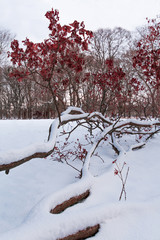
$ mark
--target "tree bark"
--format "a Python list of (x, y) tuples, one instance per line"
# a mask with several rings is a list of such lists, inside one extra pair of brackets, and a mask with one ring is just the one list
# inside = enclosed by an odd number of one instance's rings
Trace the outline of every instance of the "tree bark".
[(86, 229), (81, 230), (76, 233), (63, 238), (57, 239), (60, 240), (81, 240), (86, 239), (93, 236), (99, 231), (100, 225), (98, 224), (96, 225), (87, 227)]
[(87, 191), (77, 196), (72, 197), (68, 200), (64, 201), (64, 202), (58, 205), (53, 209), (51, 209), (50, 213), (54, 214), (58, 214), (62, 212), (67, 208), (72, 206), (78, 203), (79, 203), (84, 200), (90, 195), (90, 191), (88, 189)]

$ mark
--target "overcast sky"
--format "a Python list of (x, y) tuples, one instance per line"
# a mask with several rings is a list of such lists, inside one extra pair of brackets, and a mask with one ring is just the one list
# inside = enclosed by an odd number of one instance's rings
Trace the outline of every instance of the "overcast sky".
[(146, 17), (153, 18), (160, 14), (160, 0), (0, 0), (0, 29), (7, 29), (16, 35), (16, 38), (21, 41), (27, 37), (34, 41), (38, 42), (48, 37), (48, 31), (47, 29), (49, 21), (44, 16), (47, 10), (51, 10), (52, 7), (58, 9), (60, 13), (60, 22), (63, 24), (67, 24), (71, 23), (75, 20), (84, 21), (87, 29), (94, 31), (100, 28), (112, 28), (116, 26), (124, 28), (128, 30), (134, 30), (138, 26), (140, 26), (146, 23)]

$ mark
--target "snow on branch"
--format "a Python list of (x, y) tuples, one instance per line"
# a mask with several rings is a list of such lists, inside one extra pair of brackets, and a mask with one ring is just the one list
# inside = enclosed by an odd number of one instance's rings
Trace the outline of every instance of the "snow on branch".
[[(32, 145), (22, 149), (9, 151), (0, 153), (0, 171), (6, 171), (7, 174), (10, 169), (18, 166), (34, 158), (44, 158), (50, 155), (54, 151), (55, 143), (56, 145), (56, 140), (59, 135), (60, 131), (60, 127), (68, 123), (73, 122), (78, 122), (82, 121), (89, 124), (94, 123), (97, 128), (101, 130), (97, 138), (95, 143), (92, 145), (90, 150), (87, 155), (83, 169), (83, 173), (86, 172), (89, 167), (90, 159), (101, 142), (105, 139), (107, 135), (111, 135), (117, 131), (121, 131), (127, 127), (131, 129), (133, 127), (141, 128), (146, 127), (151, 128), (154, 126), (160, 126), (160, 122), (155, 120), (153, 121), (141, 121), (132, 119), (126, 120), (121, 120), (115, 123), (104, 117), (101, 113), (97, 112), (90, 113), (86, 113), (80, 108), (74, 107), (70, 107), (61, 114), (60, 118), (55, 119), (51, 125), (49, 130), (48, 141), (44, 143), (36, 143)], [(149, 139), (155, 133), (160, 131), (156, 129), (155, 131), (148, 131), (150, 134)], [(99, 127), (98, 123), (103, 125), (103, 127)], [(115, 147), (115, 139), (113, 144)], [(119, 147), (117, 145), (117, 150)]]

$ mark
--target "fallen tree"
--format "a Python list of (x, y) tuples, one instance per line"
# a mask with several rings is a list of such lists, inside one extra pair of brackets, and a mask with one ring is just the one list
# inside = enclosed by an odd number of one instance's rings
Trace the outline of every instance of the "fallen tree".
[[(10, 169), (14, 168), (34, 158), (43, 158), (48, 156), (55, 151), (57, 140), (60, 135), (67, 136), (67, 141), (78, 127), (87, 128), (91, 136), (94, 135), (94, 131), (96, 131), (96, 137), (89, 142), (89, 146), (84, 155), (82, 167), (79, 171), (81, 180), (75, 183), (71, 186), (52, 196), (47, 204), (49, 207), (46, 213), (52, 214), (56, 219), (56, 214), (61, 215), (67, 209), (72, 207), (77, 204), (83, 204), (92, 194), (91, 187), (97, 179), (93, 176), (92, 176), (89, 169), (92, 157), (102, 142), (108, 141), (107, 142), (113, 149), (117, 155), (117, 157), (113, 162), (114, 174), (120, 177), (122, 186), (119, 198), (120, 201), (124, 195), (124, 199), (126, 200), (126, 191), (125, 187), (128, 175), (129, 168), (124, 161), (124, 157), (128, 154), (122, 146), (121, 141), (124, 135), (128, 135), (135, 136), (135, 144), (129, 147), (130, 150), (136, 150), (144, 147), (148, 140), (160, 131), (160, 122), (157, 120), (150, 121), (146, 120), (144, 121), (133, 119), (122, 120), (118, 119), (114, 121), (104, 117), (101, 113), (96, 112), (90, 113), (85, 113), (81, 108), (71, 107), (61, 114), (60, 119), (58, 118), (54, 120), (49, 129), (48, 140), (46, 143), (31, 146), (26, 149), (22, 149), (21, 152), (17, 151), (17, 156), (14, 151), (16, 158), (8, 159), (13, 154), (10, 152), (1, 154), (0, 161), (0, 171), (6, 171), (7, 174)], [(88, 225), (84, 224), (84, 227), (79, 227), (79, 229), (73, 233), (66, 233), (66, 235), (57, 239), (61, 240), (84, 239), (88, 237), (94, 236), (99, 230), (105, 215), (108, 216), (106, 210), (106, 205), (100, 208), (97, 213), (91, 214), (92, 209), (88, 211), (87, 220)], [(63, 131), (63, 127), (72, 122), (75, 123), (69, 131)], [(94, 216), (95, 221), (92, 220)]]
[(97, 112), (89, 113), (85, 113), (81, 108), (71, 107), (61, 114), (61, 120), (58, 118), (54, 120), (49, 129), (48, 140), (46, 143), (41, 144), (37, 144), (28, 147), (21, 150), (14, 151), (14, 155), (11, 151), (5, 152), (1, 152), (0, 161), (0, 171), (6, 171), (7, 174), (10, 169), (14, 168), (34, 158), (44, 158), (52, 154), (54, 151), (57, 138), (60, 135), (61, 127), (67, 124), (72, 122), (76, 122), (76, 126), (72, 128), (72, 130), (67, 133), (66, 132), (63, 134), (68, 134), (68, 139), (72, 133), (77, 127), (82, 126), (87, 127), (92, 133), (93, 129), (98, 129), (98, 135), (96, 141), (92, 145), (90, 150), (86, 158), (83, 171), (89, 166), (90, 157), (94, 154), (95, 150), (97, 149), (101, 142), (105, 140), (107, 136), (111, 136), (111, 141), (110, 143), (117, 154), (119, 154), (119, 150), (113, 139), (115, 139), (121, 135), (128, 134), (132, 135), (147, 136), (144, 142), (139, 143), (132, 147), (133, 149), (137, 149), (142, 147), (155, 133), (159, 132), (160, 129), (156, 127), (160, 126), (160, 122), (158, 120), (148, 121), (146, 120), (144, 121), (133, 119), (122, 120), (118, 119), (118, 121), (112, 121), (104, 117), (101, 113)]

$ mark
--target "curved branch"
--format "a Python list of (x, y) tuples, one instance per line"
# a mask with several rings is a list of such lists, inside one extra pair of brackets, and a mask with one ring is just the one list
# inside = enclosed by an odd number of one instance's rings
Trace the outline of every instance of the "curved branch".
[[(87, 155), (84, 166), (83, 165), (82, 173), (85, 174), (88, 172), (90, 163), (90, 160), (92, 156), (101, 142), (105, 139), (107, 135), (112, 135), (112, 133), (116, 131), (116, 130), (126, 126), (143, 127), (149, 127), (156, 126), (160, 126), (160, 122), (158, 121), (154, 121), (149, 123), (145, 121), (144, 122), (136, 120), (132, 120), (130, 121), (126, 120), (126, 121), (119, 122), (115, 124), (113, 124), (105, 129), (104, 130), (100, 135), (99, 140), (93, 144), (90, 150)], [(113, 144), (118, 152), (120, 153), (121, 151), (122, 150), (118, 148), (120, 147), (115, 146), (114, 142)], [(135, 150), (145, 145), (143, 143), (141, 146), (137, 146), (133, 149)], [(157, 132), (156, 130), (155, 134)]]
[[(73, 107), (71, 107), (61, 114), (61, 120), (60, 122), (58, 118), (54, 120), (54, 121), (51, 125), (49, 130), (48, 141), (44, 147), (44, 151), (37, 151), (32, 153), (28, 156), (25, 156), (18, 160), (13, 159), (13, 161), (7, 160), (10, 163), (6, 163), (6, 159), (4, 156), (4, 160), (1, 156), (0, 171), (6, 171), (6, 173), (8, 173), (10, 169), (18, 166), (34, 158), (44, 158), (48, 156), (54, 151), (54, 147), (56, 142), (57, 134), (58, 136), (58, 131), (61, 126), (66, 124), (70, 122), (84, 120), (86, 121), (86, 123), (91, 121), (91, 122), (95, 121), (95, 122), (99, 120), (108, 125), (108, 127), (104, 128), (103, 132), (100, 132), (99, 137), (99, 139), (92, 146), (91, 150), (88, 152), (84, 166), (84, 172), (89, 168), (90, 160), (91, 156), (92, 156), (99, 145), (105, 138), (108, 134), (111, 135), (112, 133), (117, 131), (117, 130), (127, 126), (132, 127), (132, 126), (137, 127), (145, 127), (160, 126), (160, 122), (158, 121), (149, 122), (145, 121), (132, 120), (128, 120), (116, 123), (114, 123), (105, 118), (102, 114), (97, 112), (89, 113), (84, 113), (82, 109)], [(149, 137), (150, 139), (153, 135), (153, 134), (158, 132), (160, 130), (156, 130), (155, 132), (152, 131), (150, 136)], [(9, 156), (12, 156), (11, 152)], [(39, 145), (37, 149), (39, 149)], [(17, 153), (18, 155), (18, 150)]]
[(54, 150), (54, 146), (53, 149), (49, 150), (51, 151), (45, 152), (37, 152), (27, 157), (25, 157), (17, 161), (6, 164), (1, 164), (0, 167), (0, 171), (5, 171), (6, 173), (7, 174), (8, 174), (10, 169), (14, 168), (32, 159), (37, 158), (45, 158), (49, 156)]
[[(38, 151), (34, 152), (34, 150), (32, 153), (32, 149), (29, 147), (26, 149), (24, 149), (25, 152), (25, 150), (29, 151), (30, 149), (30, 155), (26, 156), (25, 155), (27, 154), (24, 154), (24, 157), (23, 157), (18, 160), (17, 161), (18, 155), (15, 159), (14, 157), (12, 161), (10, 161), (10, 156), (12, 156), (12, 152), (11, 151), (8, 155), (8, 159), (6, 161), (7, 155), (3, 157), (2, 155), (1, 158), (0, 171), (5, 171), (7, 175), (8, 174), (10, 169), (14, 168), (32, 159), (37, 158), (44, 158), (50, 155), (54, 150), (56, 139), (58, 132), (58, 127), (59, 123), (58, 119), (55, 119), (50, 128), (50, 138), (47, 143), (40, 145), (35, 146), (36, 149), (37, 147)], [(40, 151), (38, 150), (40, 149), (44, 148), (43, 149), (45, 150)], [(19, 154), (19, 151), (17, 151), (17, 155)], [(4, 162), (8, 161), (7, 162), (7, 163)], [(15, 156), (15, 153), (14, 154)]]

